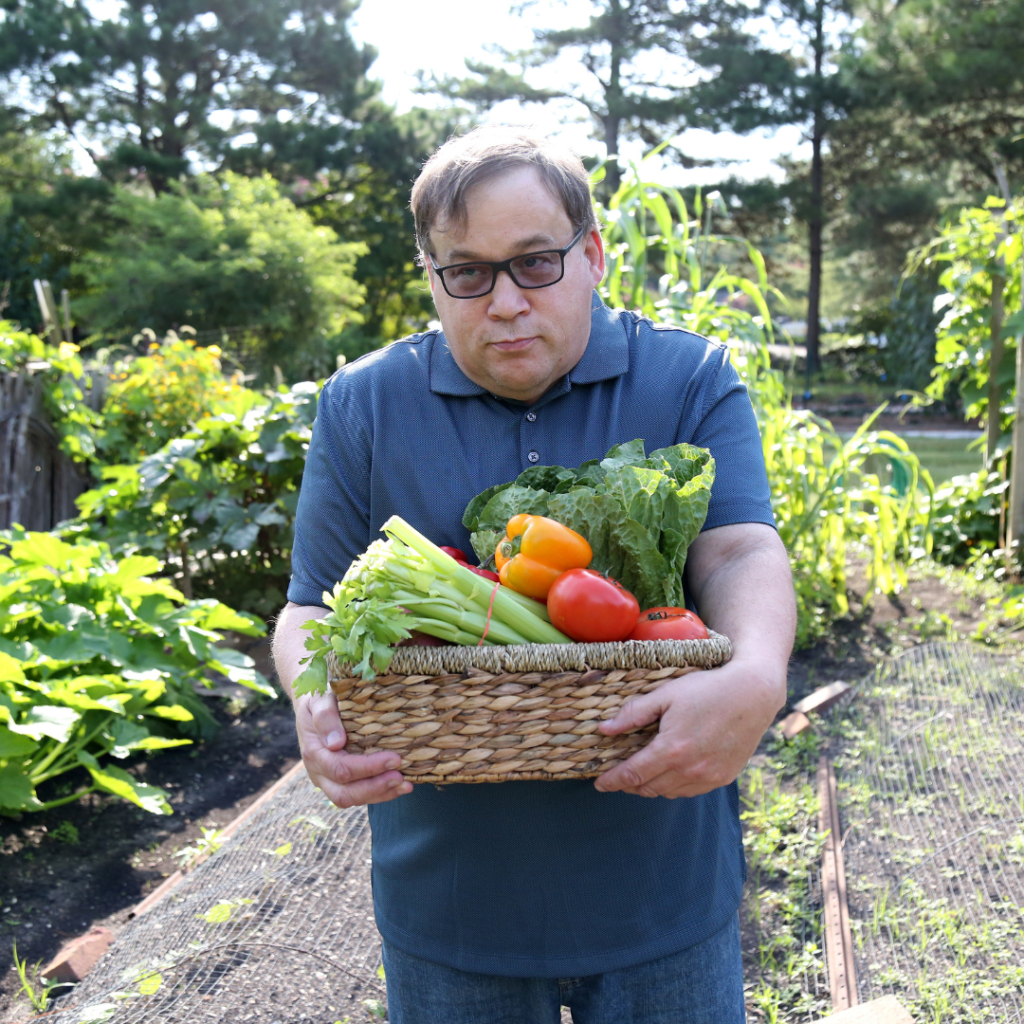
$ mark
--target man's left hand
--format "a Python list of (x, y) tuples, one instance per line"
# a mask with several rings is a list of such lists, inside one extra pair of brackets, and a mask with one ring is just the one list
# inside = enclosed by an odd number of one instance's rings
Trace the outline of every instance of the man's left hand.
[(691, 673), (625, 703), (614, 718), (600, 724), (601, 733), (613, 736), (644, 727), (660, 719), (659, 733), (638, 753), (601, 775), (594, 784), (599, 791), (623, 791), (643, 796), (694, 797), (730, 783), (738, 777), (778, 709), (778, 681), (768, 678), (763, 665), (732, 661), (717, 669)]

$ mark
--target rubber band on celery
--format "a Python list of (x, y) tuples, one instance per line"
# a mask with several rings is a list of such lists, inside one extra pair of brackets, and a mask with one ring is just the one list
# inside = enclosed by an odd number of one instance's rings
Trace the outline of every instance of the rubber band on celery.
[(488, 634), (490, 627), (495, 597), (501, 585), (500, 580), (493, 588), (490, 600), (486, 619), (485, 628), (477, 646), (482, 646)]

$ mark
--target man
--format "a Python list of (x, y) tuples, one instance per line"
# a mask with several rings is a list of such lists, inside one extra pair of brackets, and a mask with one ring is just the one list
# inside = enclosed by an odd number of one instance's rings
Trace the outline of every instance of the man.
[(482, 128), (445, 144), (425, 166), (412, 192), (418, 244), (443, 330), (417, 335), (356, 361), (330, 379), (321, 396), (299, 504), (289, 602), (278, 623), (274, 646), (279, 675), (288, 686), (301, 670), (305, 621), (326, 614), (321, 599), (395, 512), (438, 543), (467, 547), (461, 516), (470, 497), (534, 464), (577, 465), (622, 442), (644, 437), (648, 451), (683, 441), (709, 447), (719, 466), (704, 530), (690, 548), (687, 590), (706, 623), (733, 640), (734, 659), (719, 669), (688, 675), (630, 703), (602, 731), (616, 734), (660, 720), (658, 736), (642, 751), (596, 780), (413, 787), (401, 777), (395, 754), (350, 755), (333, 697), (296, 700), (298, 736), (309, 777), (339, 806), (370, 804), (375, 911), (382, 932), (391, 1024), (546, 1024), (558, 1021), (561, 1003), (583, 1024), (730, 1024), (744, 1020), (737, 912), (744, 874), (735, 779), (785, 699), (786, 668), (794, 634), (795, 610), (787, 556), (775, 531), (759, 438), (748, 397), (721, 345), (605, 307), (593, 291), (604, 273), (604, 256), (583, 165), (572, 154), (521, 129)]

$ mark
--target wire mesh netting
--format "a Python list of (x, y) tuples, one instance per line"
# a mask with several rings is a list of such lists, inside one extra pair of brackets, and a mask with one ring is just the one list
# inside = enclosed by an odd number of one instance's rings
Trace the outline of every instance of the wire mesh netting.
[(347, 1017), (363, 1022), (383, 1013), (383, 983), (378, 973), (380, 950), (370, 894), (370, 830), (364, 807), (340, 812), (300, 773), (218, 851), (150, 910), (127, 925), (94, 970), (47, 1020), (56, 1024), (108, 1021), (114, 1024), (230, 1021), (235, 1024), (332, 1024)]
[(909, 651), (861, 688), (858, 700), (849, 706), (845, 732), (853, 737), (842, 756), (840, 796), (851, 920), (855, 939), (859, 995), (862, 1002), (893, 992), (916, 1013), (917, 1019), (938, 1022), (1024, 1022), (1024, 685), (1021, 660), (990, 653), (969, 644), (929, 644)]
[[(1024, 1022), (1024, 680), (1020, 662), (966, 645), (932, 644), (910, 651), (861, 687), (843, 715), (840, 798), (860, 1000), (895, 993), (922, 1020), (938, 1022)], [(216, 855), (201, 865), (155, 907), (128, 924), (88, 978), (46, 1018), (54, 1024), (218, 1022), (241, 1024), (333, 1024), (349, 1018), (355, 1024), (383, 1015), (384, 990), (369, 882), (370, 836), (365, 809), (338, 811), (301, 773), (277, 793)], [(816, 992), (826, 979), (806, 979)]]

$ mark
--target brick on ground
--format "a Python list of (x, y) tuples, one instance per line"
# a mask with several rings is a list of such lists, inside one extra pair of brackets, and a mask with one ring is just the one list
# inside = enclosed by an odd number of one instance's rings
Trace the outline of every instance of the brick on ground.
[(889, 995), (834, 1014), (820, 1020), (817, 1024), (915, 1024), (913, 1018), (896, 997)]
[(77, 982), (82, 980), (106, 951), (114, 939), (114, 933), (105, 927), (95, 926), (90, 931), (66, 944), (42, 972), (42, 977), (60, 982)]

